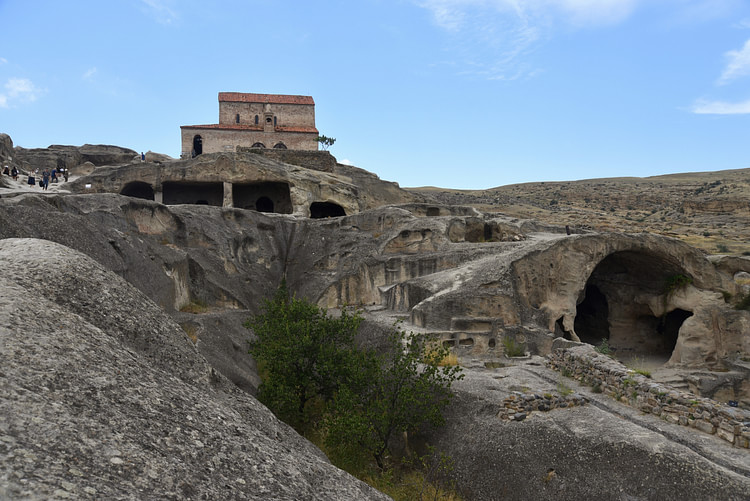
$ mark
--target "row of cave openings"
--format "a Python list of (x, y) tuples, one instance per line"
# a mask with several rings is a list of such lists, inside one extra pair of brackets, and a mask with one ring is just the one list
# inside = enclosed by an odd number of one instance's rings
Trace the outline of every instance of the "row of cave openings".
[[(257, 183), (233, 183), (232, 188), (232, 198), (234, 207), (268, 213), (292, 214), (293, 210), (289, 185), (282, 182), (261, 182)], [(165, 182), (162, 186), (162, 202), (166, 205), (191, 204), (200, 205), (223, 206), (224, 198), (224, 183), (210, 182)], [(310, 218), (324, 218), (346, 216), (345, 210), (338, 204), (326, 201), (320, 201), (310, 204)], [(154, 189), (149, 183), (137, 181), (129, 183), (122, 188), (120, 194), (131, 197), (155, 201)]]
[[(192, 156), (194, 157), (203, 154), (203, 140), (200, 135), (196, 135), (193, 139), (192, 144)], [(287, 147), (282, 141), (278, 141), (273, 147), (275, 149), (287, 149)], [(256, 148), (265, 149), (266, 145), (261, 142), (256, 142), (250, 146), (252, 148)]]
[[(581, 341), (599, 347), (605, 339), (615, 357), (623, 361), (637, 360), (653, 367), (661, 366), (670, 359), (677, 343), (681, 327), (686, 320), (693, 315), (692, 311), (670, 306), (668, 284), (670, 277), (687, 274), (677, 262), (668, 256), (662, 256), (640, 251), (624, 251), (610, 254), (595, 267), (578, 298), (574, 328)], [(657, 317), (649, 305), (649, 299), (663, 302), (665, 312)], [(561, 317), (556, 323), (556, 334), (568, 339), (572, 338), (566, 330)]]

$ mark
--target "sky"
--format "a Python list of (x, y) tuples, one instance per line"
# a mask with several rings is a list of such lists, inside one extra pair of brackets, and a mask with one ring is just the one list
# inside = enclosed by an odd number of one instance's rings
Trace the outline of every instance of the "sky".
[(180, 157), (180, 126), (218, 123), (218, 92), (308, 95), (315, 99), (317, 129), (337, 142), (329, 149), (340, 162), (351, 164), (406, 187), (433, 186), (461, 189), (484, 189), (508, 184), (750, 168), (750, 0), (273, 0), (0, 0), (0, 131), (9, 134), (17, 147), (43, 148), (53, 144), (110, 144)]

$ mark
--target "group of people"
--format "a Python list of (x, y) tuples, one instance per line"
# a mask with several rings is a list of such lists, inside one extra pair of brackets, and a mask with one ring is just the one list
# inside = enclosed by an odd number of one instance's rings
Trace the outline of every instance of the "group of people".
[(3, 169), (3, 174), (6, 175), (10, 176), (14, 179), (12, 180), (17, 180), (18, 176), (18, 170), (15, 165), (9, 171), (9, 168), (6, 164)]

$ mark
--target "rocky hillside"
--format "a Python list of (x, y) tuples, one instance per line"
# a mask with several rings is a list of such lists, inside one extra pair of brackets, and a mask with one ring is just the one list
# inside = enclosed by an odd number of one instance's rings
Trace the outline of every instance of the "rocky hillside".
[(598, 231), (650, 232), (678, 238), (708, 253), (739, 254), (750, 252), (747, 229), (750, 225), (750, 169), (678, 174), (639, 178), (612, 178), (562, 182), (544, 182), (509, 185), (485, 190), (465, 191), (429, 187), (409, 189), (444, 204), (462, 204), (474, 206), (483, 211), (496, 212), (577, 228), (588, 228)]

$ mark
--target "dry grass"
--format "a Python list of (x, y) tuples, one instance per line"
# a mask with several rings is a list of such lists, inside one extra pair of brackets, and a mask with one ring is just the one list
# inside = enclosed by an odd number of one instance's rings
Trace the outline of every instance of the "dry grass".
[(194, 343), (192, 344), (197, 344), (198, 340), (198, 327), (192, 324), (182, 324), (181, 326), (187, 335), (189, 339)]
[(200, 300), (194, 300), (189, 303), (181, 307), (179, 311), (186, 313), (199, 314), (204, 313), (208, 311), (208, 307), (206, 303)]

